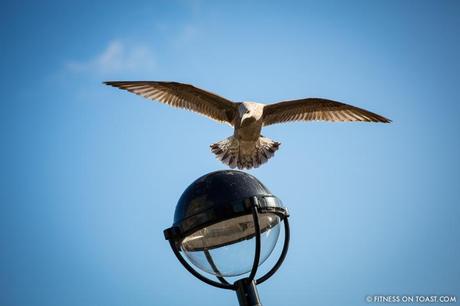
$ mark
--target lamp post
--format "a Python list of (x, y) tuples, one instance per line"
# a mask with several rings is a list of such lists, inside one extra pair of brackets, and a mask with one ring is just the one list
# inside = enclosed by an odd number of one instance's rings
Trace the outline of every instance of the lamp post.
[[(186, 189), (179, 200), (175, 212), (173, 226), (165, 230), (164, 234), (177, 258), (188, 271), (203, 282), (216, 287), (236, 291), (240, 306), (256, 306), (261, 305), (256, 286), (271, 277), (278, 269), (284, 260), (287, 253), (289, 241), (289, 233), (288, 212), (279, 199), (275, 196), (255, 177), (244, 172), (231, 170), (213, 172), (199, 178)], [(280, 256), (272, 268), (263, 276), (256, 278), (258, 267), (271, 255), (279, 237), (281, 223), (284, 224), (284, 242)], [(192, 265), (203, 272), (213, 275), (217, 280), (210, 279), (197, 271)], [(238, 277), (242, 277), (232, 284), (225, 277)]]

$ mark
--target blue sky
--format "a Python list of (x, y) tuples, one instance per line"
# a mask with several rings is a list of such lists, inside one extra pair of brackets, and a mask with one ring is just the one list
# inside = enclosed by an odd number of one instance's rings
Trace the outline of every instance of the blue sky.
[(196, 178), (210, 171), (225, 169), (211, 154), (209, 145), (233, 134), (230, 128), (192, 113), (176, 110), (103, 85), (104, 80), (172, 80), (193, 84), (236, 101), (249, 100), (266, 103), (306, 97), (322, 97), (347, 102), (387, 116), (394, 121), (391, 125), (355, 123), (296, 123), (266, 127), (264, 135), (283, 143), (273, 160), (252, 172), (285, 202), (291, 213), (292, 237), (289, 254), (279, 273), (258, 288), (264, 305), (364, 305), (366, 295), (456, 295), (460, 300), (460, 205), (459, 116), (460, 110), (460, 5), (458, 1), (335, 1), (300, 2), (214, 1), (112, 1), (104, 3), (93, 1), (3, 1), (0, 13), (0, 83), (2, 155), (0, 230), (0, 306), (181, 305), (236, 305), (235, 294), (203, 285), (180, 266), (163, 237), (162, 230), (171, 225), (176, 202), (184, 189)]

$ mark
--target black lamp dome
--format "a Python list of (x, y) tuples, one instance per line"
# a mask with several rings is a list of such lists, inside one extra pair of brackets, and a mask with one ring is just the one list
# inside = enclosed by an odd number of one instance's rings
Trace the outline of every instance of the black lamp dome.
[(212, 172), (201, 177), (194, 181), (183, 193), (178, 202), (175, 212), (173, 226), (179, 229), (181, 235), (184, 236), (190, 233), (208, 225), (239, 216), (252, 213), (248, 204), (251, 198), (255, 197), (261, 200), (265, 206), (273, 208), (283, 208), (282, 203), (255, 177), (247, 173), (234, 170), (224, 170)]
[(231, 202), (239, 201), (253, 196), (266, 195), (271, 195), (271, 192), (255, 177), (247, 173), (234, 170), (225, 170), (221, 171), (216, 171), (202, 176), (193, 182), (183, 193), (180, 198), (176, 207), (174, 218), (174, 224), (177, 225), (183, 220), (197, 213), (199, 213), (215, 205), (225, 205)]

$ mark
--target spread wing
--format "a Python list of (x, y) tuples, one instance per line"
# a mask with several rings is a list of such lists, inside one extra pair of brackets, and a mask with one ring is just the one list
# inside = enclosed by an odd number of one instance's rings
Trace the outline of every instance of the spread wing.
[(191, 85), (182, 83), (172, 82), (142, 81), (109, 81), (104, 84), (126, 90), (149, 99), (158, 101), (178, 108), (182, 108), (199, 113), (211, 119), (221, 122), (232, 123), (234, 117), (237, 112), (237, 108), (236, 104), (224, 98), (217, 95), (195, 87)]
[(274, 104), (264, 106), (263, 121), (265, 126), (277, 123), (292, 121), (355, 121), (378, 122), (388, 123), (392, 121), (379, 115), (360, 108), (343, 103), (325, 99), (317, 98), (308, 98), (299, 100), (285, 101)]

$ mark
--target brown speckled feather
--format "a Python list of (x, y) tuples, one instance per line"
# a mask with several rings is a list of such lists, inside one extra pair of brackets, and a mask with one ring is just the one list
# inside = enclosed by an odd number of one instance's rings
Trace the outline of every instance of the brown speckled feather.
[(377, 122), (389, 123), (391, 120), (379, 115), (360, 108), (343, 103), (325, 99), (317, 98), (308, 98), (299, 100), (285, 101), (264, 106), (263, 121), (263, 125), (265, 126), (277, 123), (292, 121), (354, 121)]
[(237, 104), (210, 92), (200, 89), (188, 84), (173, 82), (143, 81), (111, 81), (103, 83), (112, 86), (126, 90), (152, 100), (156, 100), (174, 107), (182, 108), (199, 113), (211, 119), (221, 122), (232, 124), (237, 111)]

